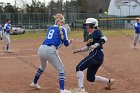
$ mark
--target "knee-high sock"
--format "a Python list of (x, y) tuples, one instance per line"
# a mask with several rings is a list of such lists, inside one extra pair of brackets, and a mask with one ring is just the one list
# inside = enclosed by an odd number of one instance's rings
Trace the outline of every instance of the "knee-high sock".
[(9, 45), (8, 43), (6, 49), (8, 50), (9, 49)]
[(79, 88), (81, 87), (81, 88), (85, 86), (83, 84), (84, 80), (84, 75), (83, 71), (77, 71), (77, 75)]
[(63, 93), (64, 89), (65, 81), (65, 73), (59, 73), (59, 81), (60, 89), (60, 93)]
[(40, 77), (43, 72), (39, 67), (38, 69), (35, 76), (33, 81), (35, 85), (37, 83)]
[(95, 81), (98, 82), (108, 83), (109, 81), (109, 79), (99, 76), (95, 76)]

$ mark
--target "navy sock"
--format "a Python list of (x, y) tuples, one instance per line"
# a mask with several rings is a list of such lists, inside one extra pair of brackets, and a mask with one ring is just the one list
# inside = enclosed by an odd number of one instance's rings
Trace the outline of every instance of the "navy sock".
[(63, 90), (64, 90), (65, 80), (65, 74), (64, 73), (60, 73), (59, 76), (59, 81), (60, 89)]
[(38, 69), (35, 76), (33, 81), (35, 85), (37, 83), (40, 77), (43, 72), (39, 67)]
[(7, 51), (9, 48), (9, 46), (7, 46)]

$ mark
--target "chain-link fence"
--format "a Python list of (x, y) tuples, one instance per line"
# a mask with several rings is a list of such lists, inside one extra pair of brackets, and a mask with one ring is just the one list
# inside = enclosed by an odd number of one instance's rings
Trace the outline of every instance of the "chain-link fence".
[[(120, 29), (129, 28), (133, 28), (133, 24), (135, 23), (135, 17), (111, 17), (104, 15), (100, 16), (102, 15), (97, 15), (82, 13), (65, 13), (67, 14), (63, 14), (65, 15), (66, 23), (70, 25), (72, 27), (76, 29), (79, 28), (81, 28), (84, 20), (85, 20), (86, 17), (94, 17), (98, 19), (99, 23), (99, 27), (103, 28), (104, 29)], [(21, 13), (1, 13), (0, 16), (0, 22), (3, 26), (4, 24), (6, 19), (9, 18), (11, 19), (13, 27), (14, 26), (22, 26), (26, 28), (24, 29), (47, 29), (49, 26), (54, 24), (54, 20), (53, 16), (46, 13), (23, 13), (25, 14)]]

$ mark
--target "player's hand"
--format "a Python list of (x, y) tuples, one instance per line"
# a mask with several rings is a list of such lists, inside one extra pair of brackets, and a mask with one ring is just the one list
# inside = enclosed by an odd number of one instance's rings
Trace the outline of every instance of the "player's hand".
[(81, 52), (81, 49), (75, 49), (73, 52), (73, 54)]
[(70, 43), (72, 43), (73, 39), (70, 39)]
[(90, 49), (91, 51), (95, 49), (97, 46), (96, 45), (92, 45), (89, 47), (89, 51)]

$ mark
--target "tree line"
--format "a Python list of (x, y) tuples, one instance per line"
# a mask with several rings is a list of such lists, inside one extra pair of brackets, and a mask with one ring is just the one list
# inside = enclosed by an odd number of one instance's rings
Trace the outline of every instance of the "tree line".
[(59, 12), (60, 13), (68, 13), (66, 12), (73, 13), (93, 13), (91, 14), (103, 13), (108, 10), (108, 5), (109, 7), (110, 0), (73, 0), (65, 2), (61, 2), (64, 0), (59, 0), (56, 2), (55, 2), (52, 0), (49, 2), (47, 6), (46, 5), (44, 2), (36, 1), (37, 0), (32, 0), (32, 4), (26, 4), (24, 8), (20, 8), (10, 4), (8, 4), (4, 6), (0, 6), (0, 13), (45, 13), (54, 14)]

